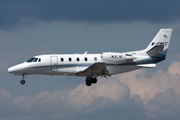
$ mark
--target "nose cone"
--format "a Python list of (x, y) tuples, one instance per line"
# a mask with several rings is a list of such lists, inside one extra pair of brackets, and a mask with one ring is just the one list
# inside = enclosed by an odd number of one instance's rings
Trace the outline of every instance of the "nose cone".
[(14, 67), (10, 67), (8, 70), (9, 73), (11, 74), (15, 74), (18, 70), (18, 66), (12, 66)]

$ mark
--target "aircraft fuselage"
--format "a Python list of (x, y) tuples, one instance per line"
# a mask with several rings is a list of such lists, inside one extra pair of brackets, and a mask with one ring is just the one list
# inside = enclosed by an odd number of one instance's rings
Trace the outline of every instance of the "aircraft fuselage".
[(8, 72), (13, 75), (22, 75), (22, 77), (21, 84), (25, 84), (25, 83), (24, 79), (25, 75), (37, 74), (48, 75), (58, 75), (77, 76), (81, 76), (86, 77), (86, 85), (89, 86), (93, 83), (95, 84), (97, 81), (96, 77), (101, 76), (105, 77), (107, 76), (111, 76), (111, 75), (130, 71), (141, 68), (154, 68), (158, 62), (159, 62), (165, 59), (166, 57), (167, 52), (171, 36), (172, 30), (173, 29), (161, 29), (154, 38), (151, 42), (146, 49), (137, 51), (118, 53), (120, 52), (104, 52), (101, 54), (87, 54), (87, 51), (83, 54), (53, 54), (41, 55), (35, 56), (23, 63), (14, 66), (9, 68)]

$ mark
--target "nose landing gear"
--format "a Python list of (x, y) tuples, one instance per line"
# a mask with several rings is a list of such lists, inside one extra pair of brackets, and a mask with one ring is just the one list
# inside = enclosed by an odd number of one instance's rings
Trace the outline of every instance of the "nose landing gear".
[(25, 80), (23, 79), (20, 81), (21, 85), (24, 85), (25, 84)]
[(27, 75), (28, 74), (23, 74), (22, 76), (22, 80), (20, 81), (21, 85), (24, 85), (25, 84), (25, 80), (24, 79)]

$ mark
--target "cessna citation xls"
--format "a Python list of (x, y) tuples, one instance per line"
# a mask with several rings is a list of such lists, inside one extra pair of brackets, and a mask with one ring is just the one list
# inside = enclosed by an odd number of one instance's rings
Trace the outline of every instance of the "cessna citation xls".
[(141, 68), (154, 68), (158, 62), (159, 62), (165, 59), (166, 57), (167, 52), (171, 36), (172, 30), (173, 29), (161, 29), (154, 38), (147, 48), (143, 50), (127, 52), (120, 53), (116, 52), (104, 52), (101, 54), (87, 54), (87, 51), (83, 54), (56, 54), (40, 55), (32, 57), (32, 58), (25, 62), (14, 66), (9, 68), (8, 72), (13, 75), (21, 75), (23, 79), (19, 82), (23, 85), (25, 84), (25, 79), (24, 81), (25, 76), (30, 75), (36, 74), (49, 75), (58, 75), (77, 76), (86, 77), (85, 81), (87, 86), (91, 86), (92, 82), (94, 85), (97, 81), (97, 77), (100, 76), (104, 77), (126, 72), (134, 70)]

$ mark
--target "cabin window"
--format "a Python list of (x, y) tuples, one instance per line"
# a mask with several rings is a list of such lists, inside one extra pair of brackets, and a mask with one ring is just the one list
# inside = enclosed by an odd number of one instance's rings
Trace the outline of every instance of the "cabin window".
[(94, 61), (97, 61), (97, 57), (94, 57)]
[(41, 58), (39, 58), (38, 62), (41, 62)]
[(77, 62), (78, 61), (81, 59), (77, 58)]
[(70, 59), (69, 57), (69, 61), (72, 61), (71, 57)]
[(87, 61), (88, 60), (85, 56), (84, 60)]
[(62, 63), (64, 60), (64, 58), (61, 58)]

